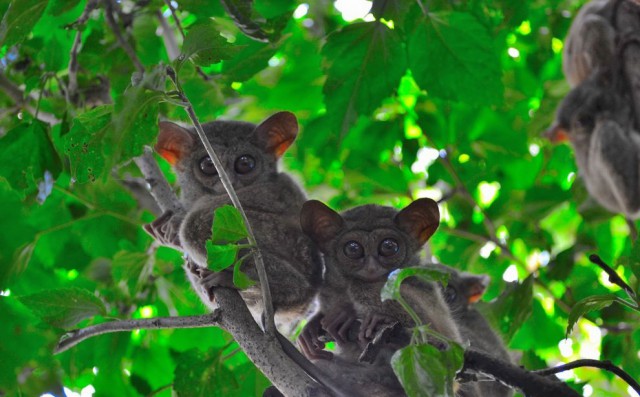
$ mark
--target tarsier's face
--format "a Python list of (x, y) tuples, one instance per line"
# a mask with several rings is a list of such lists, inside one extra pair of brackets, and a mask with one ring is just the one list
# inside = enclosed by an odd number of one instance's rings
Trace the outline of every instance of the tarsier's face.
[(342, 272), (366, 281), (377, 281), (385, 279), (392, 270), (402, 267), (416, 253), (415, 249), (409, 252), (405, 237), (401, 231), (388, 228), (381, 228), (368, 231), (355, 229), (344, 232), (333, 246), (335, 250), (333, 255)]
[(309, 201), (303, 205), (301, 213), (301, 225), (303, 230), (320, 248), (327, 258), (327, 266), (347, 277), (360, 279), (366, 282), (373, 282), (383, 280), (395, 269), (412, 265), (411, 260), (437, 228), (439, 223), (439, 213), (437, 204), (431, 199), (419, 199), (400, 211), (387, 207), (375, 205), (366, 205), (357, 207), (339, 214), (318, 201)]
[[(203, 124), (203, 128), (209, 141), (231, 181), (232, 185), (236, 189), (269, 181), (277, 172), (277, 161), (296, 138), (298, 130), (297, 120), (294, 115), (288, 112), (278, 112), (258, 125), (235, 121), (219, 121)], [(174, 166), (182, 191), (182, 197), (186, 204), (204, 195), (216, 195), (225, 194), (225, 190), (217, 171), (203, 144), (194, 132), (170, 122), (160, 122), (160, 132), (156, 146), (157, 152)]]
[[(235, 189), (238, 189), (267, 180), (271, 174), (275, 173), (277, 158), (258, 146), (253, 137), (253, 128), (236, 128), (233, 135), (224, 131), (218, 131), (208, 127), (207, 134), (212, 145)], [(183, 169), (199, 182), (206, 191), (211, 194), (224, 194), (225, 191), (213, 162), (202, 144), (200, 143), (192, 155), (185, 159), (189, 163), (183, 165)]]
[(451, 272), (448, 283), (443, 289), (443, 295), (450, 308), (455, 309), (463, 309), (476, 302), (482, 297), (489, 283), (490, 279), (487, 275), (478, 275), (462, 272)]

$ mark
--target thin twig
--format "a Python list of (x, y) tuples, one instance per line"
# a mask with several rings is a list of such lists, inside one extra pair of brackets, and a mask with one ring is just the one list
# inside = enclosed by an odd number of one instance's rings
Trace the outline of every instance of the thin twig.
[(68, 78), (69, 80), (65, 94), (68, 102), (73, 103), (72, 99), (76, 96), (78, 86), (77, 83), (77, 74), (79, 65), (77, 59), (82, 37), (83, 26), (88, 19), (91, 12), (96, 8), (98, 1), (96, 0), (89, 0), (86, 5), (84, 11), (75, 23), (77, 30), (70, 53), (70, 58), (68, 68)]
[(637, 306), (637, 297), (634, 291), (619, 275), (596, 254), (591, 254), (593, 255), (589, 255), (589, 260), (593, 263), (600, 267), (602, 270), (606, 272), (609, 277), (610, 282), (617, 285), (623, 289)]
[(156, 16), (160, 23), (162, 30), (162, 36), (168, 56), (170, 61), (172, 61), (178, 57), (180, 53), (175, 37), (169, 25), (163, 15), (161, 11), (157, 11)]
[(114, 34), (118, 42), (121, 47), (125, 52), (133, 63), (135, 67), (138, 72), (143, 73), (145, 68), (139, 59), (134, 50), (131, 46), (125, 39), (121, 33), (120, 28), (115, 20), (113, 15), (114, 11), (114, 6), (111, 0), (103, 0), (105, 7), (105, 18), (110, 28)]
[(6, 77), (4, 73), (0, 73), (0, 88), (15, 104), (17, 106), (26, 110), (37, 119), (46, 123), (53, 125), (60, 123), (60, 120), (56, 118), (53, 114), (42, 112), (38, 112), (29, 102), (32, 98), (26, 99), (23, 91)]
[(539, 374), (497, 359), (490, 355), (473, 349), (467, 349), (464, 354), (464, 370), (470, 370), (479, 372), (487, 375), (508, 385), (513, 388), (521, 390), (523, 394), (529, 397), (580, 397), (580, 394), (575, 391), (559, 380), (545, 377)]
[(71, 331), (64, 335), (60, 340), (54, 350), (54, 355), (66, 351), (84, 340), (95, 336), (107, 333), (131, 331), (138, 329), (165, 329), (188, 328), (200, 328), (214, 326), (220, 326), (221, 311), (217, 310), (213, 312), (203, 315), (196, 316), (166, 317), (132, 320), (120, 320), (102, 323), (84, 328)]
[(173, 82), (178, 90), (177, 94), (185, 104), (185, 108), (197, 132), (199, 137), (214, 165), (222, 183), (234, 206), (240, 213), (247, 230), (248, 236), (248, 243), (253, 246), (254, 261), (261, 287), (262, 296), (264, 311), (265, 332), (274, 338), (277, 332), (275, 325), (273, 305), (265, 265), (252, 228), (240, 201), (230, 180), (222, 164), (207, 137), (197, 117), (189, 100), (182, 91), (175, 71), (172, 67), (167, 67), (167, 74)]
[[(183, 40), (183, 42), (186, 37), (186, 35), (183, 28), (181, 23), (170, 0), (163, 0), (169, 9), (173, 20)], [(165, 37), (165, 32), (167, 32), (166, 35), (169, 35), (169, 27), (165, 20), (163, 15), (160, 12), (161, 24), (163, 27), (163, 37)], [(207, 82), (210, 78), (201, 68), (201, 67), (195, 64), (196, 72)], [(167, 47), (167, 52), (171, 55), (171, 51), (169, 47), (170, 43), (165, 40), (165, 44)], [(179, 50), (175, 56), (176, 57), (170, 57), (173, 61), (179, 54)], [(174, 43), (176, 39), (171, 36)]]
[(556, 367), (533, 371), (540, 375), (546, 376), (582, 367), (591, 367), (603, 369), (612, 373), (613, 373), (625, 381), (636, 393), (640, 394), (640, 384), (630, 375), (619, 367), (615, 366), (612, 362), (608, 360), (581, 359), (572, 362), (556, 366)]

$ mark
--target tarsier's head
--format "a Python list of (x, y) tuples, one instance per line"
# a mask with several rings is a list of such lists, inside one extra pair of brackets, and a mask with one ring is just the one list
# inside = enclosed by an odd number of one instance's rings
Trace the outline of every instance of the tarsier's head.
[(477, 302), (483, 296), (490, 281), (489, 275), (479, 275), (463, 272), (451, 271), (448, 283), (443, 291), (443, 295), (450, 308), (454, 311), (466, 309), (470, 305)]
[(545, 132), (545, 136), (553, 142), (562, 142), (575, 139), (577, 135), (583, 132), (590, 133), (594, 129), (597, 118), (607, 111), (616, 107), (619, 100), (612, 91), (611, 84), (608, 80), (604, 81), (605, 73), (598, 73), (571, 90), (562, 100), (556, 111), (556, 119), (553, 125)]
[[(258, 125), (236, 121), (216, 121), (203, 124), (205, 133), (236, 189), (270, 180), (277, 172), (277, 161), (294, 141), (298, 132), (298, 124), (295, 116), (289, 112), (280, 112), (273, 115)], [(207, 194), (224, 194), (225, 191), (213, 163), (193, 128), (187, 129), (167, 121), (159, 122), (160, 133), (155, 147), (158, 153), (174, 167), (182, 190), (182, 196), (185, 201)]]
[(395, 269), (412, 265), (412, 261), (420, 249), (435, 232), (439, 224), (439, 210), (436, 202), (430, 199), (424, 198), (415, 201), (400, 211), (389, 207), (374, 205), (362, 205), (339, 214), (319, 201), (314, 200), (308, 201), (303, 205), (301, 213), (301, 225), (304, 232), (316, 243), (327, 259), (327, 263), (345, 276), (371, 282), (383, 280)]

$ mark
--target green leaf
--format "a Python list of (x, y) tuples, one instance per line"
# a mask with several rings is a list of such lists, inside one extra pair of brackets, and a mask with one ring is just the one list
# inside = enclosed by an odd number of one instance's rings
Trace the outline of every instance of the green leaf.
[(48, 0), (12, 0), (0, 23), (0, 47), (5, 46), (9, 47), (22, 41), (29, 35), (33, 28), (41, 17), (48, 3)]
[(79, 183), (83, 183), (100, 179), (106, 174), (107, 162), (102, 152), (102, 145), (106, 131), (110, 124), (113, 107), (112, 105), (103, 105), (81, 114), (74, 119), (73, 124), (69, 133), (63, 137), (65, 152), (69, 157), (71, 168), (71, 174)]
[(55, 179), (61, 171), (61, 162), (49, 137), (46, 126), (37, 120), (29, 124), (21, 124), (8, 132), (5, 136), (0, 139), (0, 158), (12, 160), (6, 161), (0, 169), (0, 175), (5, 177), (14, 189), (19, 191), (24, 195), (36, 190), (38, 183), (44, 179), (45, 171), (49, 171)]
[(215, 242), (237, 242), (248, 237), (248, 233), (240, 212), (234, 207), (230, 205), (225, 205), (214, 210), (214, 219), (212, 227), (212, 236), (211, 240)]
[(76, 288), (67, 288), (65, 289), (47, 290), (34, 294), (17, 297), (20, 301), (45, 322), (53, 326), (63, 328), (68, 328), (73, 326), (82, 320), (97, 315), (106, 315), (106, 308), (103, 302), (93, 294), (87, 290)]
[(367, 116), (382, 104), (382, 100), (394, 93), (406, 69), (406, 59), (401, 39), (398, 32), (379, 22), (357, 23), (346, 26), (329, 36), (322, 52), (328, 66), (325, 69), (327, 76), (323, 91), (328, 115), (340, 134), (344, 135), (360, 114)]
[[(629, 268), (638, 280), (640, 280), (640, 244), (637, 240), (631, 247), (631, 251), (629, 255), (625, 257), (621, 257), (621, 262), (624, 266)], [(640, 296), (640, 289), (638, 293)]]
[(409, 267), (393, 271), (389, 276), (381, 291), (381, 297), (382, 301), (392, 299), (397, 300), (401, 297), (400, 292), (402, 283), (406, 278), (414, 276), (426, 281), (434, 281), (446, 284), (450, 275), (446, 271), (435, 268), (421, 267)]
[(51, 0), (51, 5), (48, 12), (53, 15), (56, 16), (60, 15), (74, 8), (81, 0)]
[(478, 305), (477, 307), (488, 320), (492, 323), (494, 329), (498, 329), (507, 345), (513, 336), (532, 313), (533, 287), (534, 277), (529, 275), (521, 284), (515, 283), (510, 284), (496, 300), (488, 305)]
[(253, 9), (253, 0), (220, 0), (227, 13), (234, 21), (238, 28), (249, 37), (260, 42), (269, 42), (269, 37), (267, 34), (262, 28), (258, 20), (262, 19), (263, 24), (264, 22), (264, 18), (258, 15)]
[[(572, 308), (569, 314), (566, 335), (568, 336), (577, 321), (588, 312), (599, 310), (609, 306), (615, 302), (621, 303), (622, 299), (612, 294), (606, 295), (596, 295), (585, 298), (576, 303)], [(624, 303), (621, 304), (628, 305)]]
[(224, 396), (236, 389), (238, 385), (233, 372), (220, 362), (217, 354), (210, 355), (197, 349), (192, 349), (185, 352), (180, 353), (176, 359), (176, 366), (174, 374), (174, 390), (180, 395), (197, 397), (214, 396)]
[(493, 40), (485, 28), (472, 15), (458, 12), (438, 12), (429, 14), (429, 18), (417, 22), (415, 28), (409, 37), (408, 49), (409, 67), (416, 82), (430, 94), (445, 99), (460, 101), (475, 105), (487, 105), (499, 103), (502, 98), (503, 87), (501, 80), (502, 76), (499, 56), (493, 44)]
[(464, 351), (459, 345), (452, 343), (448, 350), (442, 351), (429, 344), (410, 345), (395, 352), (391, 359), (391, 364), (394, 371), (409, 397), (427, 396), (440, 397), (454, 397), (453, 383), (456, 373), (462, 368)]
[(206, 20), (208, 21), (195, 24), (188, 31), (183, 44), (182, 52), (175, 62), (175, 68), (178, 72), (186, 60), (191, 58), (197, 65), (206, 66), (230, 59), (237, 55), (243, 47), (234, 45), (228, 42), (220, 33), (216, 28), (212, 20)]
[(238, 42), (241, 49), (237, 55), (231, 59), (222, 62), (222, 74), (231, 81), (240, 82), (247, 80), (260, 71), (268, 66), (268, 62), (278, 50), (280, 43), (272, 44), (267, 44), (240, 37)]
[(256, 284), (256, 282), (250, 279), (245, 273), (241, 271), (241, 266), (245, 259), (240, 259), (234, 264), (233, 275), (233, 281), (234, 285), (240, 289), (245, 289), (250, 287)]
[(217, 272), (225, 269), (234, 264), (239, 248), (235, 243), (221, 245), (213, 243), (211, 240), (207, 240), (206, 245), (208, 267)]

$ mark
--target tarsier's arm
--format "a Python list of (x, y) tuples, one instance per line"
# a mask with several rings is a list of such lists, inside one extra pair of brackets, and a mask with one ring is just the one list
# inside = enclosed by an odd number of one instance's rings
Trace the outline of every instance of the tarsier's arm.
[[(601, 202), (606, 201), (600, 196), (613, 197), (612, 209), (616, 210), (634, 218), (640, 214), (640, 132), (633, 130), (627, 130), (614, 120), (605, 120), (597, 123), (592, 135), (589, 150), (588, 174), (587, 179), (592, 194), (598, 197)], [(597, 195), (601, 192), (601, 196)]]

